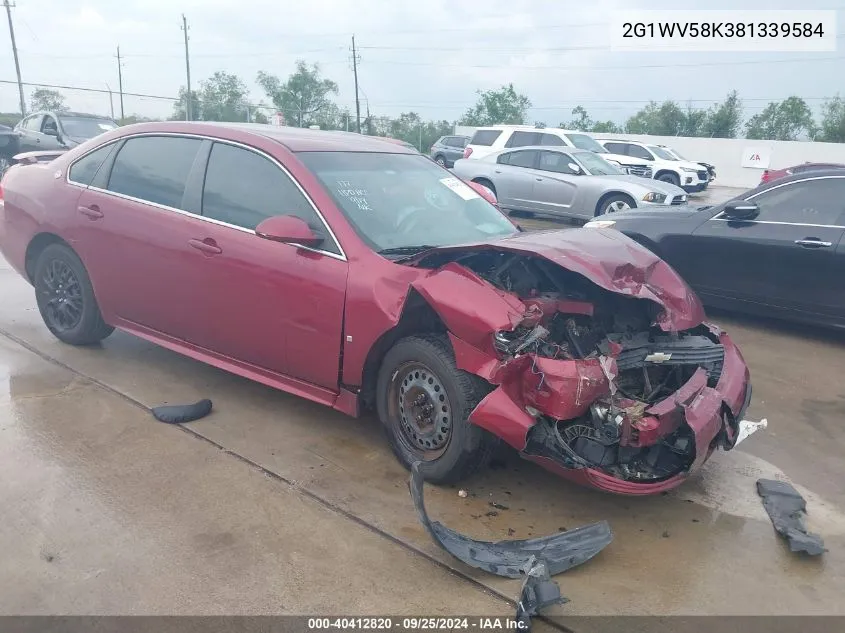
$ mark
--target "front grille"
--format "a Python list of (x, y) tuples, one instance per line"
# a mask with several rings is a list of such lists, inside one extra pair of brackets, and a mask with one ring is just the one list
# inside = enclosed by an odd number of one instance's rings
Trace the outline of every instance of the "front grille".
[(627, 170), (629, 174), (647, 178), (651, 178), (653, 174), (651, 167), (641, 166), (626, 166)]
[(707, 170), (701, 170), (697, 172), (698, 179), (706, 181), (709, 179), (709, 175)]

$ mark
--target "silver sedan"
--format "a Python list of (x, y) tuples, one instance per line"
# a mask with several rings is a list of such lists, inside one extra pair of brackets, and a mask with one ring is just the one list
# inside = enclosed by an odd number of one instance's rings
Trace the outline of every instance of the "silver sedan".
[(493, 153), (480, 159), (463, 159), (456, 161), (452, 171), (462, 179), (486, 186), (495, 193), (502, 208), (515, 211), (574, 217), (582, 219), (633, 208), (673, 207), (687, 203), (687, 195), (682, 189), (671, 184), (627, 174), (592, 151), (537, 146), (516, 148)]

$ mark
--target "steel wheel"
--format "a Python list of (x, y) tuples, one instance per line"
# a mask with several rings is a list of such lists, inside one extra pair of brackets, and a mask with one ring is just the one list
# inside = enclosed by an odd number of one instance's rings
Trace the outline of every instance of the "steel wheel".
[(397, 419), (400, 432), (400, 439), (407, 449), (419, 455), (421, 459), (428, 461), (438, 458), (446, 449), (452, 436), (452, 406), (445, 388), (438, 376), (427, 366), (418, 362), (410, 362), (401, 366), (395, 374), (390, 384), (389, 399), (390, 414)]
[(66, 262), (54, 258), (46, 266), (37, 281), (38, 292), (43, 296), (45, 310), (44, 315), (50, 326), (59, 332), (67, 332), (78, 326), (82, 318), (84, 305), (81, 286), (74, 272)]

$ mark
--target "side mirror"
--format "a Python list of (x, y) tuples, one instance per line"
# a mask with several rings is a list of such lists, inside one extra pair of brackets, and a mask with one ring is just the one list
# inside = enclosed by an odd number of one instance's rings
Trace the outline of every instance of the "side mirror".
[(317, 246), (323, 242), (324, 238), (315, 234), (305, 221), (298, 217), (290, 215), (272, 216), (263, 221), (256, 227), (255, 232), (259, 237), (273, 241), (311, 247)]
[(760, 209), (756, 203), (739, 200), (740, 201), (729, 202), (724, 208), (724, 213), (728, 218), (738, 220), (748, 220), (758, 216)]
[(568, 162), (568, 167), (572, 172), (575, 175), (580, 175), (582, 172), (580, 166), (574, 163), (570, 162), (569, 164)]

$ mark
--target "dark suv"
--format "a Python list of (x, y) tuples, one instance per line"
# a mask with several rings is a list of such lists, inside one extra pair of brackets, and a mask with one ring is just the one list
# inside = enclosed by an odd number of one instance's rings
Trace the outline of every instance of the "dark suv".
[(435, 142), (430, 151), (430, 157), (441, 166), (448, 167), (452, 167), (456, 160), (463, 158), (464, 149), (469, 142), (469, 137), (456, 135), (450, 136), (443, 136)]
[(38, 112), (30, 115), (19, 122), (15, 128), (19, 136), (19, 148), (20, 152), (39, 151), (49, 151), (69, 149), (101, 134), (117, 128), (118, 124), (110, 118), (89, 114), (69, 112)]

